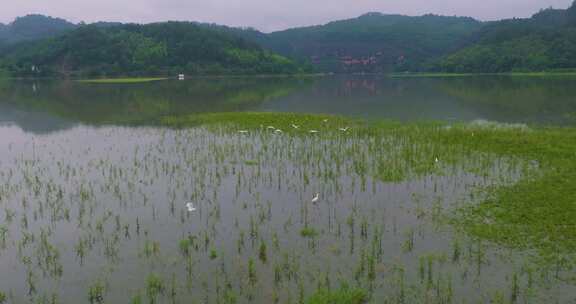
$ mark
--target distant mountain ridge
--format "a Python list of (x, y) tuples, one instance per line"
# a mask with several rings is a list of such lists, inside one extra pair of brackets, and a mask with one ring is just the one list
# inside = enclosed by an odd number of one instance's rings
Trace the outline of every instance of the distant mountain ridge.
[(11, 74), (29, 77), (88, 77), (135, 76), (193, 74), (290, 74), (303, 72), (301, 67), (289, 59), (266, 50), (254, 43), (232, 34), (207, 28), (194, 23), (184, 22), (164, 22), (144, 25), (132, 24), (104, 26), (100, 24), (84, 25), (51, 38), (23, 43), (5, 48), (2, 58), (3, 64)]
[[(529, 18), (484, 22), (468, 17), (442, 16), (429, 14), (420, 16), (409, 16), (371, 12), (355, 18), (330, 22), (323, 25), (302, 27), (269, 33), (264, 33), (251, 28), (237, 28), (214, 24), (191, 22), (163, 22), (158, 24), (186, 24), (192, 32), (201, 33), (195, 28), (201, 28), (218, 37), (235, 37), (243, 41), (297, 61), (306, 70), (312, 70), (306, 66), (312, 66), (315, 71), (341, 73), (368, 73), (433, 71), (466, 73), (471, 72), (491, 73), (517, 71), (537, 71), (576, 68), (576, 2), (567, 9), (544, 9)], [(4, 45), (4, 55), (21, 53), (22, 49), (14, 43), (32, 42), (56, 37), (84, 28), (86, 24), (74, 24), (61, 19), (37, 15), (30, 15), (18, 18), (8, 25), (0, 25), (0, 47)], [(151, 26), (119, 23), (98, 22), (88, 26), (101, 29), (108, 33), (122, 29)], [(192, 61), (197, 67), (203, 55)], [(220, 65), (229, 66), (234, 60), (227, 60)], [(161, 42), (165, 37), (155, 37), (156, 42)], [(223, 52), (213, 49), (218, 54)]]
[(0, 24), (0, 40), (5, 44), (17, 43), (18, 42), (35, 40), (48, 38), (76, 28), (78, 26), (63, 19), (50, 17), (36, 14), (16, 18), (12, 23), (6, 25), (4, 24)]
[(265, 46), (279, 53), (297, 58), (307, 58), (322, 71), (345, 72), (384, 72), (392, 70), (408, 70), (415, 69), (424, 63), (446, 54), (455, 49), (471, 35), (482, 27), (483, 23), (472, 18), (466, 17), (450, 17), (434, 15), (425, 15), (416, 17), (399, 15), (389, 15), (378, 13), (368, 13), (356, 18), (332, 22), (323, 25), (291, 29), (269, 34), (267, 40), (260, 42)]
[[(322, 25), (298, 28), (265, 34), (254, 29), (236, 28), (212, 24), (193, 23), (209, 29), (231, 34), (258, 44), (262, 47), (304, 63), (313, 65), (317, 71), (342, 73), (359, 72), (383, 72), (396, 69), (405, 70), (415, 69), (424, 63), (447, 53), (454, 49), (467, 37), (482, 26), (482, 22), (466, 17), (449, 17), (430, 15), (415, 17), (399, 15), (388, 15), (372, 12), (356, 18), (332, 22)], [(35, 15), (18, 18), (5, 29), (0, 31), (0, 43), (7, 45), (25, 41), (31, 41), (58, 36), (81, 26), (61, 19)], [(112, 27), (121, 26), (121, 23), (98, 22), (91, 25), (102, 27)], [(21, 24), (26, 24), (24, 31), (17, 31)]]

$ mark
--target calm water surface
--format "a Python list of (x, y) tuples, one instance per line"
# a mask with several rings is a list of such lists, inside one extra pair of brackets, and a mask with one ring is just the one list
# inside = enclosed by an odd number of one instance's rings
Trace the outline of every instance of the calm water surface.
[(170, 115), (182, 115), (201, 112), (244, 111), (275, 111), (337, 114), (372, 119), (386, 119), (406, 121), (425, 120), (459, 121), (486, 120), (502, 122), (563, 125), (576, 123), (576, 78), (553, 77), (549, 78), (527, 77), (403, 78), (396, 79), (384, 77), (353, 76), (295, 79), (276, 78), (226, 79), (201, 79), (182, 81), (168, 81), (140, 84), (85, 84), (57, 81), (0, 81), (0, 122), (16, 124), (25, 130), (42, 133), (63, 129), (80, 124), (96, 125), (135, 124), (145, 125), (154, 123), (159, 117)]

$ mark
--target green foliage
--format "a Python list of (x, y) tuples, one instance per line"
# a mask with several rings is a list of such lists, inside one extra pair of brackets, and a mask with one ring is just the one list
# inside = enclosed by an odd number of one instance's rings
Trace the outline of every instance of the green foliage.
[(164, 294), (165, 290), (165, 286), (164, 282), (161, 277), (153, 273), (147, 277), (147, 294), (150, 300), (150, 303), (154, 303), (158, 295)]
[(259, 258), (262, 263), (266, 264), (267, 262), (267, 249), (266, 244), (264, 240), (261, 240), (259, 250)]
[(139, 293), (132, 297), (132, 298), (130, 303), (133, 304), (140, 304), (144, 303), (142, 297), (143, 296)]
[(273, 54), (254, 44), (228, 33), (207, 28), (194, 23), (182, 22), (167, 22), (144, 25), (131, 24), (105, 27), (94, 25), (85, 25), (55, 38), (21, 45), (6, 50), (5, 63), (12, 73), (23, 76), (112, 76), (123, 75), (127, 76), (150, 75), (203, 74), (288, 74), (302, 72), (301, 68), (293, 62), (281, 56)]
[(216, 250), (215, 249), (211, 249), (210, 251), (210, 255), (209, 256), (211, 260), (213, 260), (217, 258), (218, 256), (218, 254)]
[(449, 17), (430, 15), (415, 17), (396, 15), (386, 15), (378, 13), (369, 13), (356, 18), (332, 22), (325, 25), (299, 28), (276, 32), (264, 36), (248, 32), (244, 36), (270, 49), (286, 56), (312, 62), (314, 66), (322, 71), (333, 72), (380, 72), (394, 70), (415, 70), (429, 60), (446, 54), (453, 50), (458, 44), (480, 28), (482, 23), (471, 18)]
[(447, 72), (462, 73), (492, 73), (538, 71), (544, 71), (565, 68), (576, 67), (576, 29), (565, 29), (549, 35), (536, 33), (523, 37), (499, 43), (480, 44), (469, 47), (445, 58), (437, 65), (435, 69)]
[(248, 262), (248, 278), (251, 285), (255, 285), (257, 281), (256, 269), (254, 261), (251, 257)]
[(7, 299), (7, 295), (3, 292), (0, 291), (0, 304), (2, 304), (6, 303)]
[(470, 45), (444, 58), (431, 66), (432, 70), (456, 73), (492, 73), (513, 72), (544, 71), (576, 67), (576, 31), (574, 27), (576, 19), (572, 12), (576, 10), (575, 5), (567, 10), (557, 10), (551, 9), (543, 10), (528, 19), (517, 19), (495, 22), (485, 26), (472, 40)]
[[(576, 233), (571, 224), (576, 215), (576, 188), (573, 181), (576, 180), (576, 128), (539, 128), (533, 129), (521, 124), (516, 125), (482, 122), (472, 124), (452, 125), (449, 129), (442, 125), (427, 124), (361, 123), (337, 117), (325, 116), (274, 113), (221, 113), (219, 114), (205, 114), (187, 118), (188, 122), (182, 120), (179, 125), (197, 126), (195, 125), (229, 124), (232, 132), (239, 129), (258, 130), (270, 123), (282, 128), (291, 123), (300, 124), (305, 129), (322, 125), (324, 119), (328, 119), (326, 134), (338, 125), (348, 125), (354, 127), (353, 136), (381, 136), (392, 133), (401, 138), (434, 145), (436, 150), (447, 149), (452, 153), (445, 161), (457, 156), (455, 151), (457, 147), (463, 151), (472, 151), (523, 160), (538, 168), (526, 168), (530, 176), (512, 185), (484, 189), (486, 197), (481, 203), (466, 204), (459, 209), (453, 220), (455, 225), (474, 236), (507, 246), (534, 250), (540, 256), (553, 260), (561, 258), (561, 254), (570, 253), (576, 251)], [(426, 161), (434, 156), (422, 154), (412, 158), (409, 165), (422, 174), (428, 174), (435, 170), (434, 161)]]
[(314, 228), (308, 227), (304, 227), (300, 232), (301, 236), (307, 238), (313, 238), (317, 236), (318, 234), (318, 233)]
[(89, 287), (88, 296), (89, 302), (92, 304), (96, 304), (103, 303), (104, 301), (104, 295), (105, 289), (104, 285), (101, 281), (97, 281), (95, 284)]
[(344, 285), (336, 290), (331, 290), (324, 288), (318, 289), (306, 302), (306, 304), (360, 304), (367, 303), (368, 299), (368, 295), (366, 291), (362, 289), (349, 287), (348, 285)]
[(179, 248), (181, 253), (185, 256), (189, 256), (191, 252), (191, 248), (193, 244), (191, 239), (189, 238), (185, 238), (179, 241)]

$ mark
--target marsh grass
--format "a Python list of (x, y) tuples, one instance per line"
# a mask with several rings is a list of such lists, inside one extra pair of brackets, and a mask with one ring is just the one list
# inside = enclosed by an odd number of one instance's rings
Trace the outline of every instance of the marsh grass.
[[(548, 296), (559, 297), (574, 290), (569, 280), (574, 266), (575, 231), (571, 222), (574, 217), (576, 132), (567, 128), (539, 128), (483, 122), (467, 124), (367, 122), (332, 116), (270, 113), (223, 113), (164, 118), (160, 123), (170, 128), (121, 128), (83, 129), (51, 137), (34, 137), (8, 151), (0, 175), (0, 209), (5, 220), (0, 227), (0, 256), (14, 257), (15, 269), (6, 269), (21, 276), (26, 284), (11, 280), (1, 289), (18, 295), (18, 300), (41, 302), (54, 291), (67, 300), (72, 273), (81, 273), (82, 296), (95, 303), (106, 297), (106, 301), (142, 303), (180, 302), (227, 303), (461, 303), (464, 299), (529, 302)], [(198, 210), (189, 213), (184, 203), (192, 201)], [(317, 192), (320, 200), (311, 202)], [(87, 140), (96, 136), (101, 142)]]
[[(313, 116), (289, 114), (248, 113), (244, 114), (229, 113), (190, 118), (191, 125), (212, 125), (221, 120), (227, 128), (239, 127), (259, 130), (264, 125), (274, 124), (298, 136), (310, 136), (298, 130), (287, 128), (292, 124), (298, 124), (310, 129), (324, 129), (323, 139), (343, 135), (334, 130), (339, 126), (353, 126), (352, 132), (346, 135), (353, 140), (363, 137), (372, 137), (375, 142), (383, 137), (392, 136), (386, 143), (388, 154), (403, 143), (419, 143), (413, 147), (407, 146), (398, 151), (400, 156), (382, 160), (376, 167), (376, 171), (369, 172), (362, 163), (356, 163), (355, 170), (361, 177), (367, 173), (387, 182), (400, 182), (404, 180), (433, 173), (444, 174), (443, 167), (457, 163), (463, 158), (474, 153), (487, 153), (501, 157), (524, 162), (523, 168), (524, 176), (520, 181), (507, 185), (496, 184), (480, 189), (484, 198), (480, 202), (472, 204), (463, 203), (451, 217), (451, 221), (459, 228), (477, 237), (510, 247), (537, 250), (537, 257), (547, 260), (574, 260), (565, 256), (576, 249), (576, 235), (570, 220), (576, 216), (576, 189), (573, 182), (576, 178), (576, 130), (569, 128), (531, 128), (525, 125), (482, 122), (455, 125), (425, 124), (400, 125), (392, 122), (367, 124), (338, 117)], [(413, 247), (413, 231), (403, 246), (409, 252)], [(165, 120), (169, 125), (186, 126), (185, 119), (178, 121)], [(456, 246), (452, 257), (457, 260), (460, 254)], [(392, 160), (402, 160), (402, 166), (395, 166)], [(440, 159), (441, 165), (433, 163), (433, 158)], [(304, 236), (309, 235), (306, 228), (300, 233)], [(362, 155), (354, 154), (355, 159), (362, 159)], [(322, 123), (326, 119), (329, 123)]]

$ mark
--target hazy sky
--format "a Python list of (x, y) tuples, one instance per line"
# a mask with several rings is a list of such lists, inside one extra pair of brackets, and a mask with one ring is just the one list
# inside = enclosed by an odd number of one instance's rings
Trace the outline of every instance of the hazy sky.
[(250, 26), (265, 31), (269, 31), (298, 26), (320, 24), (333, 20), (355, 17), (366, 12), (375, 11), (385, 13), (395, 13), (413, 15), (419, 15), (427, 13), (470, 16), (483, 20), (490, 20), (514, 17), (527, 17), (544, 7), (567, 8), (574, 0), (2, 0), (0, 15), (0, 22), (7, 23), (12, 21), (14, 17), (32, 13), (39, 13), (67, 19), (74, 22), (115, 21), (147, 23), (155, 21), (180, 20), (210, 22), (235, 26)]

